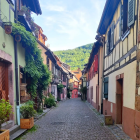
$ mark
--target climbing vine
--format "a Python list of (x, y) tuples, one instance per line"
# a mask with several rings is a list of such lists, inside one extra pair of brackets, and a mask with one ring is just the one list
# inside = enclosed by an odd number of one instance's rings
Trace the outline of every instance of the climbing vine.
[(16, 36), (14, 35), (19, 34), (21, 35), (21, 41), (22, 45), (25, 49), (25, 57), (26, 65), (24, 69), (25, 74), (26, 72), (28, 83), (27, 87), (28, 93), (30, 93), (32, 96), (32, 98), (36, 97), (38, 93), (40, 99), (42, 99), (43, 92), (49, 84), (50, 82), (50, 73), (46, 65), (43, 64), (43, 60), (41, 56), (41, 53), (37, 46), (37, 42), (36, 37), (34, 37), (32, 33), (27, 31), (24, 26), (23, 26), (19, 23), (13, 23), (12, 25), (13, 27), (12, 32), (12, 36)]

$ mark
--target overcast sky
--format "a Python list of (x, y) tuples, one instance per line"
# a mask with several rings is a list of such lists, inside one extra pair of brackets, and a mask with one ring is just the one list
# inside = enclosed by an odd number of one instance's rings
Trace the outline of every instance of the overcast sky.
[(55, 50), (59, 50), (72, 49), (86, 44), (93, 43), (95, 40), (96, 33), (97, 29), (106, 0), (39, 0), (40, 2), (41, 7), (42, 11), (42, 15), (37, 15), (39, 16), (33, 15), (34, 19), (37, 24), (43, 28), (44, 34), (48, 37), (48, 41), (45, 43), (47, 44), (45, 45), (50, 44), (50, 49), (54, 51)]

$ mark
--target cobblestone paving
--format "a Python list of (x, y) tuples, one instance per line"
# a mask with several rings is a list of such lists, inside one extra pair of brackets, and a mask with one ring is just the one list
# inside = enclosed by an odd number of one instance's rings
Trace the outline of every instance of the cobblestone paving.
[(71, 99), (60, 103), (57, 107), (53, 109), (49, 112), (43, 117), (35, 123), (39, 126), (39, 127), (36, 132), (25, 134), (27, 135), (22, 138), (24, 140), (117, 140), (115, 136), (100, 122), (96, 114), (83, 102), (79, 99)]
[[(106, 126), (114, 135), (118, 140), (132, 140), (128, 135), (124, 133), (122, 129), (121, 129), (116, 125), (109, 125), (111, 126)], [(97, 116), (101, 123), (105, 125), (104, 120), (104, 115), (99, 114), (99, 112), (97, 112), (93, 106), (89, 103), (86, 101), (87, 106), (92, 110), (93, 110), (96, 116)]]

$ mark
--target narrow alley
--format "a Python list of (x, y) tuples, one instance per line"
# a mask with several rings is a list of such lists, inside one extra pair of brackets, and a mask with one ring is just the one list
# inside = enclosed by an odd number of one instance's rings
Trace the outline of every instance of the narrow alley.
[(77, 98), (78, 99), (71, 99), (60, 103), (57, 107), (53, 109), (40, 119), (36, 124), (38, 128), (36, 132), (26, 134), (22, 139), (31, 140), (116, 140), (115, 136), (104, 126), (101, 123), (97, 117), (94, 113), (86, 104), (86, 103)]

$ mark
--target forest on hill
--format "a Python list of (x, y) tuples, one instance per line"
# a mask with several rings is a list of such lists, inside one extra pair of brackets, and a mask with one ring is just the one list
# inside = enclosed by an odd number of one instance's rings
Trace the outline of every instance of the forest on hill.
[(74, 49), (73, 49), (58, 51), (53, 52), (59, 57), (61, 61), (71, 66), (71, 70), (77, 70), (79, 67), (82, 71), (84, 67), (84, 63), (85, 64), (87, 63), (92, 49), (93, 43), (85, 45), (84, 45), (80, 47), (78, 47)]

